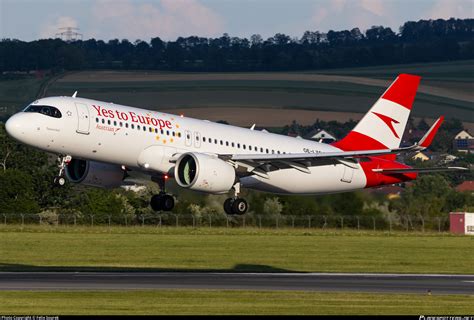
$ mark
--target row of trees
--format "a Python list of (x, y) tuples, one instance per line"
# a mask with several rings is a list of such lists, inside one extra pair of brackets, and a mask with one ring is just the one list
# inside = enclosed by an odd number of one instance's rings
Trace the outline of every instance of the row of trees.
[(102, 68), (117, 69), (146, 69), (208, 71), (277, 70), (296, 70), (341, 67), (468, 59), (474, 58), (474, 42), (473, 37), (474, 19), (422, 20), (416, 22), (406, 22), (397, 33), (386, 27), (374, 26), (363, 33), (357, 28), (349, 30), (323, 32), (315, 31), (306, 31), (301, 38), (295, 38), (279, 33), (265, 40), (258, 33), (248, 38), (230, 37), (227, 33), (218, 38), (188, 37), (180, 37), (175, 41), (166, 42), (157, 37), (148, 42), (139, 40), (134, 41), (113, 39), (107, 42), (93, 39), (68, 43), (58, 39), (49, 39), (27, 42), (17, 40), (3, 39), (0, 43), (0, 71), (25, 71), (43, 69), (73, 70)]

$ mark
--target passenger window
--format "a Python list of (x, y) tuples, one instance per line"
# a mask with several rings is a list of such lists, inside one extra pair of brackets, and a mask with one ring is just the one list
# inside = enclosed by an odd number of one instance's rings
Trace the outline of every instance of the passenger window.
[(108, 125), (111, 125), (111, 120), (109, 120), (107, 121)]
[(263, 149), (264, 148), (260, 147), (260, 152), (263, 153)]
[(97, 119), (96, 117), (96, 123), (100, 122), (99, 121), (98, 117)]
[(227, 140), (226, 142), (226, 146), (229, 146), (229, 142)]
[(105, 124), (105, 119), (102, 119), (101, 123), (102, 121), (102, 124)]
[(235, 146), (234, 141), (233, 143), (232, 141), (231, 145), (234, 149)]
[(181, 132), (178, 132), (178, 137), (181, 137)]
[(237, 143), (237, 148), (241, 149), (240, 148), (240, 143)]
[(131, 124), (131, 129), (134, 129), (134, 124)]
[(220, 141), (220, 145), (223, 145), (223, 141), (221, 139)]
[(266, 153), (268, 154), (269, 153), (269, 149), (266, 149)]
[(128, 123), (125, 123), (125, 127), (128, 128)]
[(140, 130), (141, 129), (140, 125), (137, 125), (137, 129)]
[(214, 143), (217, 144), (218, 143), (217, 139), (214, 139)]
[(243, 147), (244, 151), (246, 149), (246, 145), (244, 143)]
[(117, 127), (117, 122), (116, 121), (113, 122), (115, 127), (116, 125)]
[(203, 142), (206, 142), (206, 138), (204, 136), (203, 138)]
[(166, 135), (170, 136), (168, 135), (170, 134), (168, 130), (166, 131)]

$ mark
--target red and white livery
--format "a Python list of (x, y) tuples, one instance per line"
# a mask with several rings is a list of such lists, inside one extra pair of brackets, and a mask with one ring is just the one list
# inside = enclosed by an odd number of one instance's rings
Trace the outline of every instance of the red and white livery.
[(465, 169), (456, 167), (444, 168), (416, 169), (396, 161), (396, 154), (426, 149), (429, 146), (444, 117), (437, 120), (419, 143), (401, 149), (400, 144), (413, 104), (420, 79), (417, 75), (401, 74), (382, 95), (357, 125), (347, 136), (331, 145), (254, 130), (169, 114), (76, 97), (76, 93), (71, 97), (50, 97), (37, 100), (9, 119), (6, 124), (6, 132), (19, 141), (46, 151), (62, 155), (59, 174), (54, 181), (63, 185), (66, 176), (70, 181), (94, 186), (113, 187), (121, 185), (128, 171), (141, 171), (149, 174), (153, 180), (159, 183), (163, 191), (151, 199), (151, 207), (156, 210), (172, 210), (175, 198), (165, 193), (165, 183), (168, 177), (174, 177), (179, 186), (197, 191), (218, 194), (234, 191), (234, 196), (225, 201), (224, 208), (228, 214), (244, 214), (248, 207), (245, 200), (238, 197), (241, 187), (282, 194), (322, 194), (350, 191), (416, 179), (418, 172)]

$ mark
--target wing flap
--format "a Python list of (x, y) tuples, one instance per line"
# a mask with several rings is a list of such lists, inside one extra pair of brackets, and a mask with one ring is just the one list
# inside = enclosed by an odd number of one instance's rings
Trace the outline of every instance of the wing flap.
[(388, 169), (382, 169), (376, 168), (371, 170), (374, 172), (386, 174), (394, 174), (415, 173), (423, 173), (436, 172), (457, 171), (464, 171), (469, 170), (468, 168), (460, 167), (433, 167), (429, 168), (410, 168)]

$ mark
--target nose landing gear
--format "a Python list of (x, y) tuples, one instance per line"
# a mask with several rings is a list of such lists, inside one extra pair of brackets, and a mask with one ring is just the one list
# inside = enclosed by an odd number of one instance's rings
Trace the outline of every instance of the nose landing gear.
[(151, 198), (150, 203), (151, 208), (155, 211), (170, 211), (174, 208), (175, 202), (173, 196), (166, 193), (165, 188), (165, 183), (168, 178), (168, 175), (161, 175), (159, 176), (153, 176), (151, 181), (157, 182), (159, 186), (162, 191), (158, 194), (153, 195)]
[(58, 175), (54, 177), (53, 182), (54, 186), (62, 186), (64, 185), (66, 181), (65, 176), (65, 169), (67, 165), (71, 162), (72, 158), (69, 154), (65, 156), (58, 156), (57, 160), (59, 164), (58, 165), (59, 171)]
[(242, 215), (246, 213), (248, 209), (248, 204), (245, 199), (237, 197), (240, 192), (240, 183), (237, 183), (234, 185), (235, 195), (233, 198), (229, 198), (225, 200), (224, 205), (224, 211), (229, 215)]

